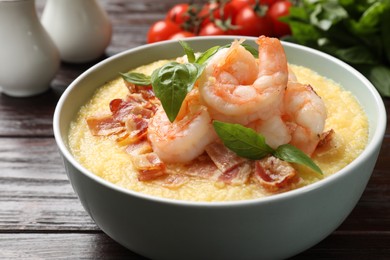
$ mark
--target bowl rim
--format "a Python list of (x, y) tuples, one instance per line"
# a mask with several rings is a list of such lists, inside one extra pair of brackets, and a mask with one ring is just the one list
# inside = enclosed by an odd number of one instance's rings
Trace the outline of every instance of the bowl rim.
[[(281, 193), (259, 198), (246, 200), (224, 201), (215, 201), (211, 202), (203, 201), (199, 201), (181, 200), (159, 197), (131, 190), (112, 183), (98, 176), (81, 165), (73, 156), (69, 150), (62, 137), (60, 128), (61, 112), (68, 96), (78, 84), (84, 78), (98, 68), (103, 66), (120, 57), (128, 55), (134, 52), (142, 51), (162, 45), (177, 42), (177, 40), (168, 40), (139, 46), (120, 52), (97, 63), (85, 71), (74, 80), (66, 89), (61, 96), (55, 108), (53, 119), (53, 127), (54, 137), (59, 150), (64, 158), (68, 161), (82, 174), (99, 184), (122, 194), (132, 196), (141, 199), (166, 204), (190, 207), (224, 207), (254, 205), (271, 203), (275, 201), (284, 200), (304, 194), (314, 190), (320, 189), (336, 181), (346, 175), (352, 174), (352, 170), (360, 165), (381, 146), (383, 138), (385, 134), (387, 121), (385, 107), (382, 99), (378, 92), (369, 80), (353, 67), (346, 63), (330, 55), (315, 49), (305, 46), (293, 43), (282, 41), (283, 46), (287, 46), (308, 52), (329, 60), (347, 69), (365, 85), (375, 100), (375, 104), (378, 108), (378, 120), (375, 132), (371, 133), (371, 138), (361, 154), (356, 157), (352, 162), (337, 172), (323, 179), (311, 184), (292, 190)], [(233, 40), (239, 38), (244, 38), (250, 40), (258, 39), (255, 37), (224, 36), (206, 36), (202, 37), (194, 37), (186, 38), (185, 41), (192, 42), (207, 40), (217, 40), (221, 39), (228, 40)]]

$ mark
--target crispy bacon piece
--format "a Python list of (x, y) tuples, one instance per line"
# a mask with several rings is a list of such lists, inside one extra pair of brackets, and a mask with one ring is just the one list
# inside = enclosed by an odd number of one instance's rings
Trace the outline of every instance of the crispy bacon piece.
[(179, 188), (189, 181), (189, 177), (183, 174), (169, 174), (164, 177), (161, 178), (161, 185), (166, 188), (173, 189), (177, 189)]
[(255, 169), (253, 177), (265, 189), (270, 192), (277, 192), (281, 190), (289, 189), (293, 183), (298, 182), (300, 178), (296, 170), (287, 162), (281, 160), (273, 156), (268, 156), (268, 157), (255, 161)]
[(250, 164), (248, 163), (243, 163), (239, 165), (228, 171), (223, 173), (219, 176), (218, 181), (221, 181), (227, 184), (234, 185), (241, 185), (247, 183), (252, 172), (252, 168)]
[(141, 115), (137, 115), (131, 114), (128, 118), (125, 123), (125, 131), (118, 134), (117, 137), (116, 141), (119, 145), (123, 146), (142, 141), (146, 137), (148, 126), (148, 119), (143, 118)]
[(132, 102), (128, 102), (122, 99), (115, 99), (111, 101), (109, 105), (112, 113), (112, 117), (116, 120), (119, 121), (124, 122), (129, 114), (131, 114), (132, 111), (134, 107), (134, 105)]
[(320, 137), (320, 140), (317, 146), (315, 151), (320, 153), (329, 150), (332, 146), (332, 144), (334, 139), (335, 131), (332, 129), (322, 133)]
[(126, 152), (131, 155), (134, 156), (140, 155), (142, 154), (149, 153), (153, 151), (151, 146), (149, 142), (146, 140), (142, 140), (142, 141), (134, 143), (129, 144), (126, 148)]
[(126, 129), (125, 133), (117, 138), (117, 142), (121, 145), (127, 145), (129, 144), (138, 142), (142, 140), (146, 137), (148, 126), (148, 119), (143, 118), (141, 115), (137, 115), (131, 114), (128, 118), (125, 123)]
[(126, 130), (125, 125), (121, 122), (116, 120), (110, 115), (102, 115), (98, 116), (92, 116), (87, 118), (86, 121), (89, 128), (93, 136), (105, 136), (122, 133)]
[(131, 112), (132, 115), (136, 115), (145, 119), (149, 119), (155, 114), (154, 105), (151, 103), (148, 102), (141, 105), (134, 106), (134, 107)]
[(125, 84), (128, 89), (130, 93), (139, 93), (147, 100), (154, 98), (155, 98), (155, 94), (154, 93), (151, 85), (146, 86), (142, 86), (136, 85), (125, 80), (124, 79)]
[(160, 159), (157, 155), (156, 153), (153, 152), (149, 153), (143, 154), (133, 157), (134, 158), (133, 162), (135, 167), (139, 170), (165, 170), (165, 165)]
[(125, 83), (125, 84), (130, 93), (137, 93), (137, 86), (134, 84), (125, 80), (122, 81)]
[(129, 116), (133, 114), (140, 115), (145, 118), (149, 118), (153, 116), (154, 112), (154, 108), (155, 104), (151, 103), (142, 98), (139, 94), (129, 94), (126, 99), (127, 100), (121, 99), (115, 99), (110, 102), (110, 109), (114, 118), (119, 121), (126, 121)]
[(113, 99), (109, 105), (112, 115), (94, 116), (87, 118), (87, 123), (92, 134), (101, 136), (117, 134), (118, 135), (117, 142), (121, 145), (125, 145), (142, 140), (146, 134), (148, 126), (148, 121), (154, 114), (156, 109), (157, 103), (152, 103), (146, 100), (139, 94), (129, 94), (126, 99)]
[(150, 181), (155, 180), (163, 176), (164, 176), (168, 175), (163, 171), (157, 170), (139, 170), (138, 175), (138, 180), (141, 181)]
[(138, 171), (139, 172), (138, 179), (141, 181), (148, 181), (156, 179), (167, 174), (165, 170), (166, 166), (154, 152), (150, 153), (143, 154), (136, 156), (133, 157), (133, 162), (134, 166)]
[(218, 181), (221, 181), (227, 184), (238, 185), (246, 183), (248, 180), (252, 170), (248, 161), (244, 158), (240, 157), (221, 143), (216, 142), (207, 146), (205, 150), (220, 172), (218, 177)]
[(133, 156), (133, 163), (139, 174), (139, 180), (143, 181), (147, 181), (156, 179), (166, 175), (166, 165), (158, 158), (157, 154), (152, 152), (152, 148), (146, 138), (149, 120), (155, 113), (160, 103), (154, 94), (151, 86), (138, 86), (124, 81), (130, 93), (123, 99), (112, 99), (109, 105), (111, 114), (107, 115), (93, 116), (86, 119), (89, 128), (92, 134), (101, 136), (116, 135), (116, 140), (118, 144), (123, 146), (127, 145), (126, 152)]
[(123, 132), (119, 134), (115, 136), (117, 136), (116, 141), (118, 145), (122, 146), (126, 146), (139, 141), (137, 138), (135, 138), (132, 136), (126, 131)]
[(232, 151), (222, 144), (217, 142), (214, 142), (206, 147), (205, 149), (207, 153), (218, 168), (222, 173), (225, 173), (231, 170), (246, 161), (247, 160), (237, 155)]
[(131, 93), (127, 95), (125, 100), (126, 102), (142, 104), (148, 101), (148, 100), (143, 97), (140, 93), (138, 93), (134, 92), (136, 93)]
[(122, 105), (123, 105), (124, 101), (125, 100), (121, 99), (117, 98), (119, 99), (114, 99), (110, 101), (109, 106), (111, 112), (114, 113), (119, 110)]
[(185, 174), (189, 176), (197, 177), (205, 179), (216, 180), (221, 174), (221, 172), (207, 154), (203, 154), (197, 158), (186, 165), (184, 167)]

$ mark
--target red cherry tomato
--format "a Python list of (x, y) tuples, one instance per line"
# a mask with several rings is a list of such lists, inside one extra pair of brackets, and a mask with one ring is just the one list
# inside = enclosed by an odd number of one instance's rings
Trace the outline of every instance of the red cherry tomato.
[(199, 33), (200, 36), (205, 36), (220, 35), (224, 35), (227, 33), (222, 28), (218, 27), (215, 23), (211, 22), (208, 23), (202, 27)]
[(231, 0), (231, 1), (226, 4), (229, 5), (233, 8), (231, 9), (233, 9), (238, 12), (239, 11), (246, 6), (250, 5), (254, 5), (256, 2), (256, 0)]
[(162, 21), (158, 21), (151, 26), (148, 32), (147, 38), (147, 42), (150, 43), (166, 40), (173, 35), (181, 31), (181, 30), (180, 26), (168, 20), (160, 20)]
[(187, 31), (181, 31), (173, 35), (168, 39), (172, 40), (175, 39), (179, 39), (191, 37), (195, 36), (195, 34), (191, 32)]
[(233, 24), (235, 24), (237, 14), (245, 7), (254, 5), (256, 2), (256, 0), (232, 0), (226, 4), (225, 13), (226, 17), (228, 18), (230, 17)]
[(275, 3), (279, 1), (282, 1), (280, 0), (262, 0), (259, 2), (263, 5), (271, 6)]
[[(202, 21), (201, 25), (204, 26), (210, 22), (211, 22), (213, 18), (215, 20), (219, 19), (224, 21), (229, 18), (232, 18), (232, 16), (235, 16), (236, 12), (237, 12), (235, 7), (230, 3), (232, 2), (228, 2), (225, 4), (221, 4), (217, 2), (211, 2), (206, 4), (204, 4), (202, 9), (199, 13), (198, 15), (202, 20)], [(241, 0), (244, 1), (253, 1), (251, 0)]]
[(272, 35), (272, 26), (267, 16), (260, 16), (254, 11), (253, 7), (249, 6), (245, 6), (236, 16), (236, 25), (239, 26), (237, 33), (238, 34), (249, 36), (256, 36), (265, 35), (269, 36)]
[(284, 23), (279, 20), (280, 17), (287, 16), (289, 13), (289, 9), (292, 5), (293, 4), (289, 1), (283, 0), (285, 1), (279, 1), (273, 4), (268, 11), (267, 15), (269, 16), (273, 26), (273, 30), (274, 34), (276, 37), (280, 37), (286, 35), (291, 34), (291, 30), (288, 24)]
[(212, 20), (210, 19), (211, 15), (212, 15), (214, 19), (221, 19), (219, 10), (218, 12), (219, 6), (219, 4), (215, 2), (204, 4), (201, 10), (198, 14), (199, 19), (201, 19), (201, 23), (200, 27), (202, 28), (208, 24)]
[(172, 22), (177, 24), (180, 25), (189, 20), (189, 15), (187, 12), (190, 4), (184, 3), (181, 4), (177, 4), (175, 5), (167, 12), (166, 19), (171, 21)]

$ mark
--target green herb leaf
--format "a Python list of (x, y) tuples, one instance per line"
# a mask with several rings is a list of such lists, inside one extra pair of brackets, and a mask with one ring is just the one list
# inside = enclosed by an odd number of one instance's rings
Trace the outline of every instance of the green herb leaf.
[(170, 121), (173, 122), (180, 110), (182, 103), (186, 96), (192, 89), (197, 79), (201, 74), (204, 68), (205, 67), (194, 63), (188, 63), (182, 64), (175, 62), (171, 62), (152, 72), (151, 78), (153, 90), (155, 94), (160, 100), (165, 111)]
[[(381, 32), (381, 36), (383, 44), (384, 52), (386, 57), (386, 61), (389, 65), (390, 63), (390, 20), (390, 15), (382, 15)], [(387, 9), (389, 13), (390, 10), (390, 3)]]
[(218, 52), (218, 50), (222, 47), (218, 46), (215, 46), (211, 48), (202, 53), (196, 60), (195, 63), (200, 64), (205, 64), (208, 60), (210, 58), (216, 53)]
[(323, 173), (319, 167), (303, 152), (294, 146), (289, 144), (285, 144), (278, 147), (273, 154), (276, 157), (287, 162), (299, 164), (306, 166), (318, 173), (323, 174)]
[[(375, 33), (379, 32), (380, 28), (379, 24), (380, 25), (382, 14), (385, 11), (386, 7), (385, 3), (379, 2), (381, 1), (376, 1), (364, 11), (360, 18), (357, 22), (352, 22), (351, 24), (355, 34), (366, 35), (371, 33)], [(349, 21), (353, 21), (352, 19)]]
[(290, 21), (289, 23), (293, 36), (293, 41), (297, 42), (297, 43), (309, 46), (315, 46), (317, 40), (321, 35), (317, 28), (311, 25), (304, 22), (298, 21)]
[(358, 66), (357, 69), (371, 81), (381, 95), (384, 96), (390, 97), (390, 69), (389, 67), (381, 66)]
[(216, 132), (226, 147), (227, 147), (238, 155), (248, 159), (257, 160), (261, 159), (270, 154), (271, 154), (280, 159), (287, 162), (300, 164), (308, 167), (318, 173), (323, 174), (320, 168), (303, 152), (297, 148), (289, 144), (281, 145), (275, 150), (268, 145), (266, 143), (265, 137), (251, 129), (238, 124), (226, 123), (214, 120), (213, 125)]
[[(196, 59), (195, 63), (201, 64), (205, 64), (210, 58), (220, 50), (224, 48), (228, 48), (232, 45), (231, 44), (227, 44), (223, 46), (214, 46), (207, 50), (203, 53)], [(258, 50), (252, 46), (248, 44), (242, 43), (244, 44), (240, 44), (255, 57), (257, 58), (258, 56)]]
[(390, 0), (363, 0), (359, 1), (347, 0), (303, 0), (289, 9), (289, 15), (281, 19), (290, 25), (292, 33), (290, 37), (283, 39), (293, 42), (308, 46), (328, 53), (348, 63), (359, 70), (369, 79), (384, 97), (390, 97), (389, 84), (381, 80), (388, 79), (388, 71), (390, 67)]
[(183, 41), (179, 41), (179, 42), (183, 48), (186, 54), (188, 61), (189, 62), (191, 63), (195, 62), (195, 54), (193, 49), (191, 48), (189, 44)]
[(121, 77), (128, 82), (132, 83), (139, 86), (147, 86), (151, 85), (151, 77), (147, 75), (140, 73), (133, 72), (129, 72), (127, 73), (119, 73), (123, 76)]
[(244, 43), (240, 44), (256, 58), (258, 58), (259, 54), (258, 49), (257, 49), (250, 45)]
[(343, 48), (337, 48), (339, 49), (335, 50), (334, 55), (343, 60), (351, 64), (377, 64), (378, 60), (370, 50), (364, 46), (356, 45), (358, 46), (354, 46), (347, 48), (341, 49)]
[(310, 18), (311, 23), (321, 29), (325, 31), (329, 30), (330, 27), (345, 18), (349, 16), (348, 15), (344, 8), (337, 3), (337, 1), (332, 0), (330, 1), (324, 1), (324, 3), (320, 5), (320, 4), (316, 5), (313, 12), (311, 13)]
[(289, 9), (289, 15), (280, 17), (280, 21), (287, 22), (290, 20), (298, 20), (303, 22), (304, 21), (309, 21), (309, 15), (306, 8), (302, 8), (294, 6), (291, 6)]
[(218, 121), (213, 121), (213, 125), (216, 132), (223, 142), (226, 147), (227, 147), (238, 155), (242, 157), (254, 160), (260, 159), (272, 153), (273, 149), (266, 144), (264, 136), (257, 134), (254, 130), (250, 129), (238, 124), (234, 124), (226, 123)]

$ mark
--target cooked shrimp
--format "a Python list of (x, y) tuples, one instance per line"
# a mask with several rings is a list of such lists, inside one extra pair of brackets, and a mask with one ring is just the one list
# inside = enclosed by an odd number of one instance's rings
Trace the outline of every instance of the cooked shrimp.
[(298, 81), (296, 76), (292, 69), (289, 67), (288, 68), (288, 81), (295, 82), (297, 82)]
[(247, 126), (253, 129), (258, 133), (262, 134), (265, 138), (268, 145), (275, 149), (279, 146), (285, 144), (289, 143), (291, 140), (291, 135), (290, 130), (286, 124), (282, 119), (280, 115), (276, 115), (266, 120), (257, 120), (250, 123)]
[(168, 118), (162, 107), (160, 107), (156, 113), (151, 119), (149, 123), (148, 134), (148, 138), (152, 146), (154, 151), (162, 161), (169, 163), (184, 163), (194, 159), (204, 152), (206, 146), (215, 140), (216, 136), (212, 126), (212, 121), (206, 107), (200, 104), (198, 91), (195, 89), (189, 93), (184, 101), (181, 109), (175, 121), (171, 123)]
[(320, 137), (324, 130), (325, 122), (327, 115), (326, 107), (323, 101), (316, 93), (310, 85), (306, 85), (296, 82), (289, 81), (284, 98), (284, 106), (285, 114), (282, 116), (289, 126), (292, 133), (292, 139), (290, 143), (309, 155), (313, 153), (320, 139)]
[(198, 84), (202, 99), (208, 108), (213, 119), (217, 119), (223, 121), (245, 124), (258, 119), (267, 119), (276, 114), (280, 113), (279, 109), (287, 83), (288, 73), (286, 57), (282, 45), (278, 39), (262, 36), (257, 39), (259, 46), (259, 55), (258, 60), (241, 45), (242, 40), (233, 42), (230, 48), (221, 50), (211, 58), (200, 79)]

